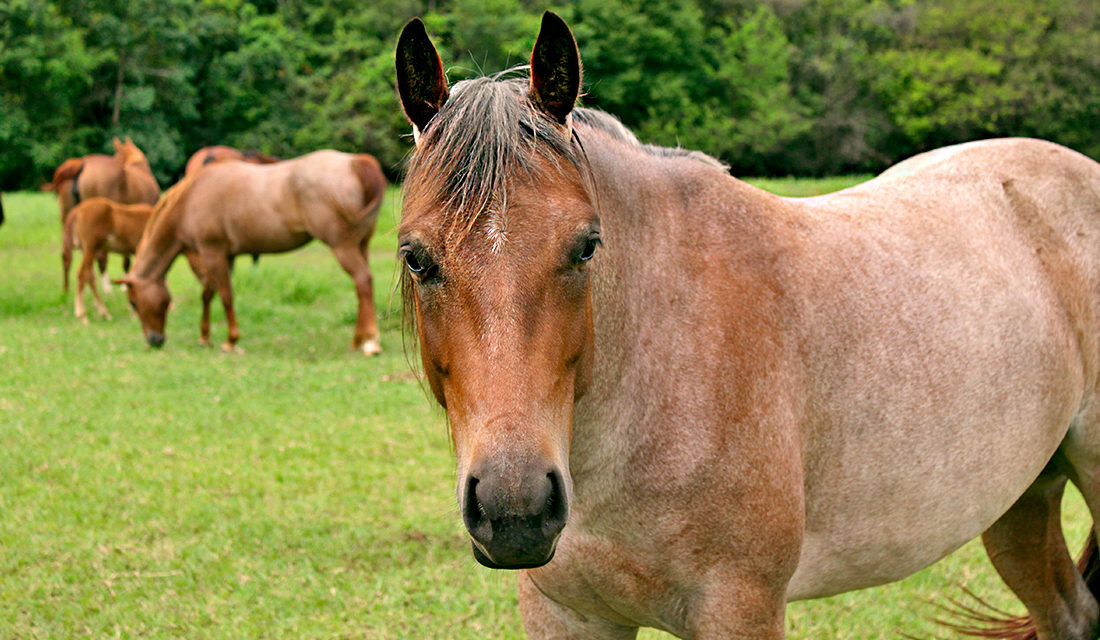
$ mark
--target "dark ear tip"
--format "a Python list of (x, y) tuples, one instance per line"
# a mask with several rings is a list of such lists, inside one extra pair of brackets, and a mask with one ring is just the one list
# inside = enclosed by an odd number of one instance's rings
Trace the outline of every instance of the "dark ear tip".
[(405, 40), (410, 37), (427, 36), (425, 24), (419, 17), (414, 17), (407, 22), (403, 28), (400, 36), (400, 40)]
[(566, 22), (554, 12), (548, 10), (542, 15), (541, 29), (553, 29), (557, 31), (563, 31), (568, 32), (569, 28)]

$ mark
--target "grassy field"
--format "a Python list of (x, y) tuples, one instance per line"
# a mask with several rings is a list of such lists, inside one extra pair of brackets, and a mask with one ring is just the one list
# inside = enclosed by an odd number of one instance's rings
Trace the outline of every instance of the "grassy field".
[[(296, 638), (522, 638), (512, 574), (483, 569), (472, 560), (454, 500), (454, 464), (443, 420), (416, 379), (403, 352), (393, 285), (398, 197), (394, 191), (385, 205), (371, 254), (385, 353), (371, 360), (348, 350), (354, 322), (354, 288), (325, 247), (316, 243), (297, 253), (238, 261), (234, 281), (244, 355), (198, 346), (199, 287), (185, 265), (174, 268), (168, 281), (175, 301), (163, 350), (148, 350), (120, 292), (106, 296), (115, 319), (82, 326), (72, 317), (72, 299), (61, 294), (57, 211), (53, 200), (41, 194), (4, 194), (7, 222), (0, 229), (0, 638)], [(861, 639), (943, 635), (927, 618), (935, 612), (925, 603), (973, 589), (999, 605), (1018, 608), (991, 570), (979, 545), (972, 543), (938, 565), (896, 585), (790, 606), (788, 627), (790, 639)], [(767, 181), (765, 188), (803, 196), (852, 184), (853, 178), (828, 181)], [(1082, 541), (1088, 519), (1075, 494), (1067, 510), (1074, 547)], [(212, 337), (220, 344), (226, 330), (216, 301)], [(643, 640), (669, 637), (654, 631), (642, 631)]]

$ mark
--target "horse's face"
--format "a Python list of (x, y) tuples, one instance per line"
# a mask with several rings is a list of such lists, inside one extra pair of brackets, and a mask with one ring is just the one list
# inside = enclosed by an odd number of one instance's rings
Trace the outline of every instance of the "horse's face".
[[(426, 377), (435, 396), (447, 412), (458, 463), (458, 501), (478, 562), (493, 568), (530, 568), (549, 563), (567, 519), (571, 490), (568, 462), (574, 402), (584, 393), (592, 358), (592, 317), (589, 299), (589, 270), (599, 243), (600, 225), (575, 167), (537, 157), (529, 170), (511, 174), (506, 193), (488, 194), (487, 208), (456, 224), (454, 208), (421, 184), (434, 178), (413, 167), (399, 235), (409, 313), (414, 313)], [(414, 20), (403, 32), (398, 52), (399, 82), (407, 113), (421, 132), (428, 123), (417, 109), (439, 100), (440, 85), (414, 86), (425, 78), (443, 79), (439, 60), (420, 23)], [(558, 39), (565, 37), (575, 53), (575, 42), (557, 17)], [(572, 102), (564, 113), (552, 114), (568, 140), (565, 125)], [(430, 154), (436, 149), (422, 135), (419, 153)], [(419, 60), (432, 62), (426, 72), (408, 67)], [(535, 52), (545, 43), (546, 19)], [(575, 85), (579, 87), (579, 60), (575, 61)], [(543, 69), (533, 68), (533, 84)]]
[(161, 347), (165, 341), (165, 331), (166, 317), (171, 301), (170, 293), (164, 283), (146, 279), (127, 276), (117, 282), (127, 285), (127, 294), (131, 308), (137, 313), (142, 327), (143, 333), (149, 345), (155, 348)]

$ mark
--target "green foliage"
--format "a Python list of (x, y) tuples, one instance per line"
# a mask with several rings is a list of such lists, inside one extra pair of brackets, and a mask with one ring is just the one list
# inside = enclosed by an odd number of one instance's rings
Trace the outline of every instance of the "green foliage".
[[(555, 8), (574, 27), (585, 67), (585, 104), (613, 112), (647, 142), (701, 149), (728, 162), (737, 174), (820, 174), (875, 171), (920, 150), (981, 137), (1026, 134), (1059, 142), (1100, 157), (1100, 94), (1094, 87), (1100, 72), (1100, 9), (1091, 0), (1027, 0), (1007, 4), (970, 0), (661, 0), (568, 0)], [(373, 153), (395, 179), (410, 148), (409, 129), (394, 91), (393, 50), (399, 28), (412, 16), (423, 15), (453, 82), (526, 64), (544, 5), (527, 0), (387, 0), (366, 4), (343, 0), (8, 0), (0, 3), (0, 188), (34, 187), (67, 157), (108, 151), (111, 135), (129, 135), (144, 148), (163, 186), (178, 178), (189, 155), (200, 147), (220, 143), (289, 157), (324, 147)]]

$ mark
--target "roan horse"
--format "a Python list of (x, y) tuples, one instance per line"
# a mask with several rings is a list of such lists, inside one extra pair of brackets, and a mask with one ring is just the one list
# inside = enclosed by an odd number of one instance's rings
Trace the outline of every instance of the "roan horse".
[(482, 78), (447, 86), (441, 62), (419, 19), (407, 24), (397, 46), (398, 89), (418, 143), (408, 169), (399, 238), (407, 313), (413, 316), (428, 384), (448, 417), (457, 459), (458, 502), (477, 560), (490, 567), (517, 568), (523, 620), (530, 638), (627, 639), (646, 625), (686, 638), (783, 638), (785, 603), (898, 581), (981, 534), (993, 563), (1030, 614), (981, 631), (991, 636), (1088, 639), (1100, 632), (1095, 553), (1085, 554), (1085, 579), (1067, 552), (1058, 517), (1066, 479), (1078, 485), (1093, 515), (1100, 510), (1100, 407), (1097, 403), (1100, 282), (1100, 165), (1068, 149), (1038, 140), (1008, 139), (960, 145), (916, 156), (862, 185), (827, 196), (791, 200), (762, 192), (683, 151), (642, 146), (606, 115), (574, 107), (581, 84), (580, 54), (566, 24), (548, 12), (532, 53), (530, 80)]
[(221, 145), (205, 147), (192, 154), (185, 166), (185, 176), (190, 176), (208, 164), (230, 160), (234, 160), (262, 164), (280, 162), (281, 158), (254, 151), (243, 152), (232, 147)]
[(127, 259), (134, 254), (153, 209), (152, 205), (144, 204), (123, 205), (102, 197), (95, 197), (81, 202), (70, 211), (64, 225), (62, 254), (64, 287), (68, 291), (68, 282), (74, 245), (78, 242), (83, 254), (79, 268), (74, 306), (74, 315), (87, 325), (83, 293), (84, 285), (90, 286), (100, 316), (109, 320), (110, 315), (97, 289), (92, 271), (94, 259), (109, 252), (122, 254)]
[[(42, 191), (52, 191), (58, 195), (61, 225), (65, 224), (69, 211), (77, 204), (92, 197), (102, 197), (121, 204), (156, 204), (160, 194), (160, 189), (143, 152), (127, 137), (124, 142), (115, 137), (113, 141), (115, 152), (113, 156), (98, 154), (68, 159), (59, 166), (55, 172), (52, 181), (41, 186)], [(105, 289), (109, 284), (106, 273), (106, 253), (99, 256), (99, 268), (103, 274)], [(124, 267), (129, 270), (128, 256), (124, 261)], [(65, 285), (68, 292), (68, 281), (66, 277)]]
[(120, 282), (129, 285), (127, 293), (140, 318), (147, 341), (156, 348), (163, 344), (165, 323), (170, 297), (164, 279), (175, 258), (183, 252), (203, 284), (203, 311), (200, 342), (208, 345), (210, 303), (216, 290), (222, 299), (229, 328), (225, 350), (233, 351), (240, 335), (233, 305), (230, 275), (233, 257), (243, 254), (279, 253), (299, 248), (315, 237), (331, 247), (341, 266), (352, 276), (359, 299), (358, 319), (352, 347), (370, 356), (381, 350), (373, 300), (372, 278), (368, 263), (368, 247), (387, 184), (378, 163), (370, 154), (355, 155), (326, 150), (274, 164), (261, 165), (239, 162), (215, 163), (174, 185), (158, 203), (138, 250), (131, 270)]

